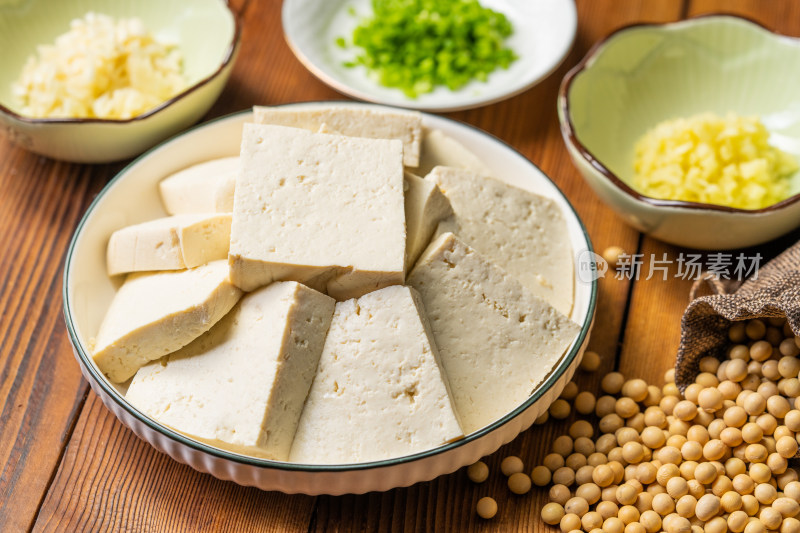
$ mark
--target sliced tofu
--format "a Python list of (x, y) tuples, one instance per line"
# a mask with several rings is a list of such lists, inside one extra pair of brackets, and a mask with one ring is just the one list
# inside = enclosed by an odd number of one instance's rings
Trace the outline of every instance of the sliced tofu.
[(469, 171), (447, 167), (436, 167), (426, 178), (435, 182), (450, 202), (455, 214), (440, 224), (436, 234), (452, 232), (494, 263), (506, 270), (534, 294), (545, 299), (564, 314), (570, 315), (573, 303), (574, 281), (573, 253), (565, 219), (561, 210), (554, 201), (495, 179), (481, 176)]
[(159, 185), (162, 202), (168, 214), (172, 215), (194, 213), (231, 212), (218, 210), (215, 198), (217, 190), (223, 182), (238, 173), (239, 163), (239, 156), (235, 156), (210, 160), (184, 169), (162, 180)]
[(141, 368), (131, 382), (126, 398), (141, 411), (162, 423), (202, 441), (241, 453), (286, 461), (309, 388), (313, 380), (334, 309), (334, 300), (295, 282), (283, 282), (274, 284), (247, 295), (209, 331), (185, 347)]
[(128, 272), (162, 270), (177, 270), (199, 266), (215, 260), (227, 259), (230, 238), (231, 214), (185, 214), (153, 220), (121, 229), (112, 234), (107, 249), (107, 269), (110, 276)]
[(447, 384), (421, 303), (412, 288), (393, 286), (336, 305), (336, 310), (315, 377), (298, 426), (290, 456), (291, 462), (313, 464), (338, 464), (382, 460), (421, 452), (460, 438), (463, 434), (451, 402)]
[(451, 206), (434, 182), (419, 177), (413, 174), (406, 172), (405, 210), (407, 235), (406, 254), (406, 272), (411, 269), (420, 255), (427, 246), (436, 230), (438, 223), (453, 213)]
[(336, 132), (346, 136), (380, 139), (399, 139), (403, 144), (403, 161), (405, 166), (417, 167), (419, 163), (422, 134), (422, 115), (418, 112), (360, 108), (322, 104), (317, 106), (305, 105), (301, 108), (285, 107), (254, 107), (254, 123), (278, 125), (305, 129), (311, 131)]
[(341, 132), (336, 130), (331, 127), (326, 123), (322, 123), (316, 131), (318, 133), (335, 134), (342, 135), (342, 133)]
[(424, 128), (420, 162), (416, 172), (422, 176), (426, 176), (435, 166), (445, 166), (469, 170), (483, 176), (489, 176), (493, 173), (480, 159), (462, 144), (440, 130)]
[(242, 169), (236, 184), (229, 260), (233, 282), (247, 292), (276, 280), (308, 281), (316, 278), (315, 287), (325, 288), (329, 294), (339, 300), (355, 297), (383, 287), (403, 283), (406, 236), (403, 186), (402, 147), (400, 141), (349, 137), (314, 133), (301, 129), (267, 125), (245, 124), (242, 148)]
[(579, 333), (580, 327), (545, 301), (528, 290), (506, 271), (490, 262), (449, 232), (438, 237), (426, 250), (409, 276), (408, 283), (419, 292), (430, 321), (445, 373), (448, 377), (456, 407), (465, 433), (472, 433), (504, 416), (524, 402), (552, 369)]
[(238, 169), (237, 172), (226, 174), (217, 184), (213, 197), (214, 211), (220, 213), (233, 213), (233, 208), (236, 176), (238, 173)]
[(243, 293), (229, 281), (227, 261), (216, 261), (190, 270), (130, 274), (114, 296), (94, 342), (93, 357), (100, 370), (114, 382), (123, 382), (133, 376), (140, 367), (186, 345), (207, 331), (234, 306)]

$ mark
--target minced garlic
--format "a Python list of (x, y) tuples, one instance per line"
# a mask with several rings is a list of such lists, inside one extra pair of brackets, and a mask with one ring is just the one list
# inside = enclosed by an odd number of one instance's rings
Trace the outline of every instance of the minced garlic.
[(757, 117), (740, 117), (730, 113), (724, 118), (708, 113), (662, 122), (642, 137), (636, 144), (632, 187), (644, 195), (655, 198), (723, 205), (743, 209), (760, 209), (781, 201), (790, 195), (788, 175), (799, 169), (796, 160), (790, 155), (768, 144), (769, 132)]
[(42, 45), (37, 48), (38, 55), (29, 57), (18, 80), (13, 87), (14, 96), (19, 100), (21, 115), (40, 118), (87, 118), (128, 119), (146, 112), (184, 90), (187, 84), (182, 74), (182, 56), (177, 47), (159, 42), (144, 27), (141, 20), (135, 18), (118, 20), (106, 15), (88, 13), (84, 18), (72, 20), (69, 31), (57, 38), (54, 45)]

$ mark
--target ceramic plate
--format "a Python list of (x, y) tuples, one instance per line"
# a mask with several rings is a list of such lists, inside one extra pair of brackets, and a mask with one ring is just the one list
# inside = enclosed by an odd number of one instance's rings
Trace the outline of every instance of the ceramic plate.
[[(116, 289), (114, 282), (106, 275), (105, 250), (110, 234), (123, 227), (166, 215), (161, 204), (157, 184), (162, 178), (183, 168), (206, 160), (239, 154), (243, 123), (253, 120), (251, 112), (247, 111), (219, 119), (193, 129), (149, 151), (120, 172), (98, 195), (79, 224), (67, 254), (64, 282), (64, 315), (75, 354), (84, 376), (109, 409), (128, 427), (159, 450), (198, 470), (245, 485), (293, 493), (320, 494), (360, 493), (409, 485), (452, 472), (492, 452), (527, 428), (558, 396), (574, 373), (586, 344), (594, 315), (597, 283), (576, 272), (574, 305), (571, 318), (582, 327), (580, 333), (546, 378), (519, 407), (499, 420), (461, 440), (409, 456), (367, 463), (334, 465), (306, 465), (266, 460), (229, 452), (194, 440), (163, 425), (141, 413), (125, 400), (125, 388), (110, 383), (98, 369), (90, 356), (89, 341), (97, 332)], [(509, 182), (553, 199), (563, 211), (570, 236), (570, 244), (577, 257), (586, 257), (591, 245), (583, 225), (568, 201), (548, 177), (524, 157), (500, 141), (479, 130), (445, 118), (427, 114), (422, 117), (425, 126), (439, 129), (460, 142), (482, 159), (496, 175)], [(336, 103), (364, 108), (368, 104)]]
[[(576, 35), (577, 18), (574, 0), (482, 0), (482, 4), (505, 14), (513, 24), (514, 34), (506, 41), (520, 57), (507, 70), (499, 69), (492, 73), (486, 83), (474, 81), (455, 92), (443, 87), (414, 99), (406, 97), (400, 90), (382, 87), (368, 77), (366, 69), (362, 67), (347, 68), (342, 64), (355, 56), (354, 48), (342, 49), (334, 43), (338, 37), (350, 38), (361, 17), (371, 14), (371, 0), (284, 0), (282, 16), (283, 27), (288, 44), (301, 62), (319, 79), (341, 93), (363, 100), (408, 108), (440, 112), (468, 109), (507, 99), (531, 87), (545, 78), (558, 67), (569, 51)], [(352, 7), (355, 11), (355, 16), (350, 12)]]

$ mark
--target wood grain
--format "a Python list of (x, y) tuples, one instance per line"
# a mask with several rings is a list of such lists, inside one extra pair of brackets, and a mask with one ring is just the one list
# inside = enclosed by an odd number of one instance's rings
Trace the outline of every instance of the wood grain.
[[(689, 292), (693, 282), (690, 278), (678, 277), (677, 257), (681, 250), (646, 237), (639, 253), (644, 257), (639, 273), (639, 279), (634, 285), (621, 353), (619, 371), (629, 378), (636, 377), (644, 379), (650, 383), (662, 385), (664, 372), (674, 364), (680, 333), (680, 318), (688, 302)], [(668, 268), (663, 273), (657, 269), (662, 267)], [(658, 263), (666, 258), (668, 264)]]
[(764, 2), (760, 0), (689, 0), (687, 15), (691, 17), (713, 13), (730, 13), (748, 18), (765, 26), (771, 30), (787, 35), (798, 36), (800, 28), (800, 4), (790, 1)]
[(3, 143), (0, 147), (0, 231), (3, 245), (0, 258), (0, 401), (0, 494), (4, 495), (0, 513), (0, 531), (15, 531), (29, 528), (47, 488), (86, 392), (86, 386), (73, 359), (61, 316), (61, 283), (63, 256), (73, 230), (91, 197), (100, 187), (108, 173), (108, 167), (89, 168), (81, 166), (57, 163), (32, 155)]
[[(508, 454), (519, 455), (530, 468), (544, 457), (553, 438), (565, 431), (568, 421), (536, 426), (485, 460), (493, 471), (488, 482), (477, 486), (467, 480), (465, 470), (408, 488), (357, 496), (315, 498), (268, 493), (223, 482), (177, 463), (140, 441), (107, 411), (81, 378), (61, 319), (61, 281), (63, 258), (71, 234), (90, 200), (122, 165), (68, 165), (30, 154), (0, 139), (0, 329), (0, 495), (0, 531), (238, 531), (552, 531), (540, 522), (538, 513), (545, 500), (545, 491), (535, 490), (524, 496), (511, 495), (499, 470), (500, 460)], [(595, 250), (618, 244), (630, 253), (674, 257), (684, 251), (639, 235), (599, 202), (572, 166), (560, 136), (555, 104), (560, 79), (596, 41), (621, 26), (640, 21), (664, 22), (704, 13), (724, 11), (740, 13), (784, 34), (800, 35), (800, 2), (783, 0), (578, 0), (579, 31), (573, 50), (561, 68), (537, 87), (503, 103), (448, 115), (495, 134), (532, 160), (562, 188), (587, 226)], [(579, 386), (595, 391), (601, 374), (614, 368), (659, 382), (664, 370), (672, 363), (679, 333), (679, 317), (687, 301), (689, 281), (652, 279), (633, 282), (608, 276), (600, 281), (597, 314), (590, 346), (604, 357), (601, 373), (577, 375)], [(280, 27), (280, 0), (237, 0), (236, 5), (246, 5), (242, 48), (230, 82), (206, 119), (260, 104), (345, 98), (315, 79), (295, 58), (284, 41)], [(488, 495), (497, 499), (501, 510), (493, 521), (482, 520), (473, 513), (478, 498)], [(800, 237), (800, 231), (756, 250), (769, 257)]]
[(191, 532), (207, 530), (214, 531), (251, 532), (270, 530), (281, 531), (306, 531), (313, 504), (313, 497), (292, 496), (245, 487), (222, 481), (177, 463), (167, 456), (159, 453), (123, 426), (104, 406), (95, 394), (91, 393), (81, 414), (66, 452), (35, 524), (35, 531), (84, 531)]

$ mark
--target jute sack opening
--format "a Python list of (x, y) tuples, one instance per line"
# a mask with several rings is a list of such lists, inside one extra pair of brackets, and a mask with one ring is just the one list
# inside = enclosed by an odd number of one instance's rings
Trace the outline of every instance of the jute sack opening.
[[(708, 277), (698, 280), (692, 288), (691, 302), (684, 313), (681, 324), (681, 337), (675, 369), (675, 381), (681, 392), (694, 381), (699, 372), (699, 360), (706, 356), (724, 357), (724, 347), (729, 344), (728, 331), (731, 322), (756, 318), (785, 317), (795, 335), (800, 335), (800, 241), (761, 268), (754, 277), (747, 280), (737, 290), (732, 284)], [(694, 297), (702, 290), (710, 290), (713, 294), (706, 296)]]

